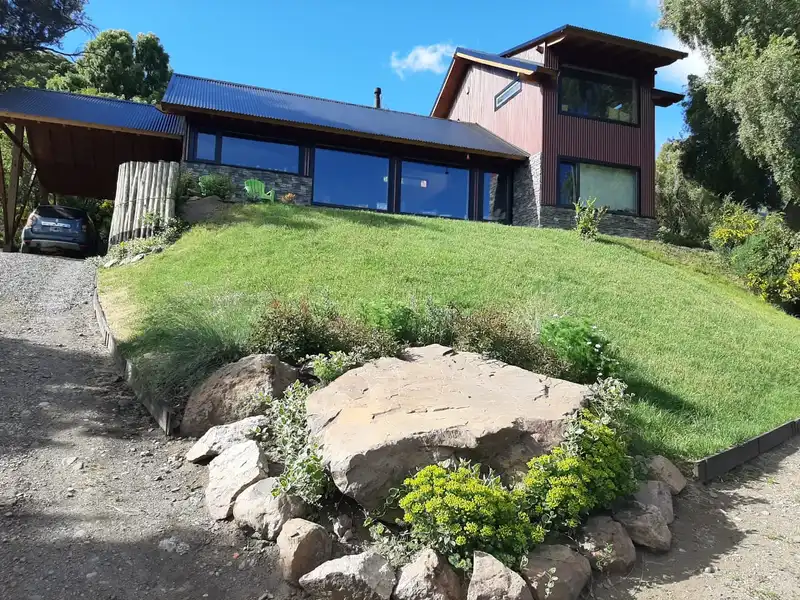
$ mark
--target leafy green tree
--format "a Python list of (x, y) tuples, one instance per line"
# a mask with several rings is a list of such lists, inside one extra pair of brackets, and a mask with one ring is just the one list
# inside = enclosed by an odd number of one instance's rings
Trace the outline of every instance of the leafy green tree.
[(163, 95), (172, 72), (169, 63), (169, 57), (157, 36), (151, 33), (138, 35), (135, 40), (126, 30), (106, 30), (87, 43), (83, 53), (69, 72), (55, 76), (47, 82), (47, 88), (52, 89), (152, 102), (158, 101)]
[(39, 51), (45, 51), (57, 53), (66, 34), (79, 29), (90, 30), (91, 26), (88, 18), (84, 11), (86, 0), (0, 0), (0, 61), (4, 61), (16, 55)]

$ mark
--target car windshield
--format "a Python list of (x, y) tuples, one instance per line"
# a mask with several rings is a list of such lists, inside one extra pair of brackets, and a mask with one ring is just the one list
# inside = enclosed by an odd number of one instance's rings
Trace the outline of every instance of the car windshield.
[(45, 206), (40, 206), (36, 209), (36, 213), (40, 216), (44, 218), (73, 219), (82, 219), (87, 217), (86, 213), (84, 210), (62, 206), (49, 205)]

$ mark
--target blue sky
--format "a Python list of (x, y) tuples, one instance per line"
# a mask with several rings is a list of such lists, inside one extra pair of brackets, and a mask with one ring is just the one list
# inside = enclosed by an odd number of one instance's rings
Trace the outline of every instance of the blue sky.
[[(679, 48), (677, 40), (654, 27), (658, 17), (657, 0), (563, 0), (557, 3), (532, 0), (459, 0), (407, 0), (392, 4), (377, 0), (283, 0), (193, 0), (89, 0), (88, 13), (98, 29), (121, 28), (133, 33), (152, 32), (160, 37), (176, 72), (191, 74), (358, 103), (371, 104), (375, 86), (381, 86), (386, 108), (429, 114), (455, 46), (498, 52), (567, 23)], [(688, 73), (704, 70), (703, 60), (695, 55), (677, 66), (659, 73), (657, 86), (680, 92)], [(657, 109), (657, 145), (682, 132), (681, 108)], [(67, 50), (74, 50), (86, 41), (85, 33), (70, 34), (63, 44)]]

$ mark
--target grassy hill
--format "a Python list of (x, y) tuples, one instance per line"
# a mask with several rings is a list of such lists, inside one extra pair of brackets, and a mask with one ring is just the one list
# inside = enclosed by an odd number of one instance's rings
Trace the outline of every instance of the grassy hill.
[(800, 321), (762, 302), (725, 276), (724, 267), (710, 254), (678, 250), (654, 243), (608, 238), (586, 243), (571, 232), (315, 208), (261, 205), (237, 207), (218, 223), (196, 227), (167, 251), (130, 266), (101, 271), (101, 294), (113, 327), (120, 332), (133, 359), (157, 356), (160, 364), (169, 364), (169, 353), (187, 347), (194, 327), (217, 328), (215, 334), (232, 344), (246, 336), (249, 322), (269, 298), (304, 297), (331, 299), (346, 311), (356, 313), (364, 303), (376, 300), (432, 297), (472, 307), (492, 305), (538, 317), (567, 312), (588, 317), (604, 329), (619, 348), (623, 361), (623, 377), (639, 397), (629, 418), (650, 449), (685, 458), (699, 458), (800, 416)]

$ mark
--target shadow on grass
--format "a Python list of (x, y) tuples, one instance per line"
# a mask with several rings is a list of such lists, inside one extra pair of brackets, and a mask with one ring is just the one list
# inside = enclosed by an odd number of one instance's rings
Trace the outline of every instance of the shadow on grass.
[(422, 218), (372, 212), (366, 210), (313, 206), (256, 205), (244, 205), (227, 211), (216, 220), (205, 224), (211, 228), (243, 223), (255, 226), (272, 226), (308, 230), (322, 229), (328, 226), (325, 220), (340, 220), (373, 228), (394, 229), (413, 227), (429, 229), (437, 231), (441, 229), (434, 218)]

